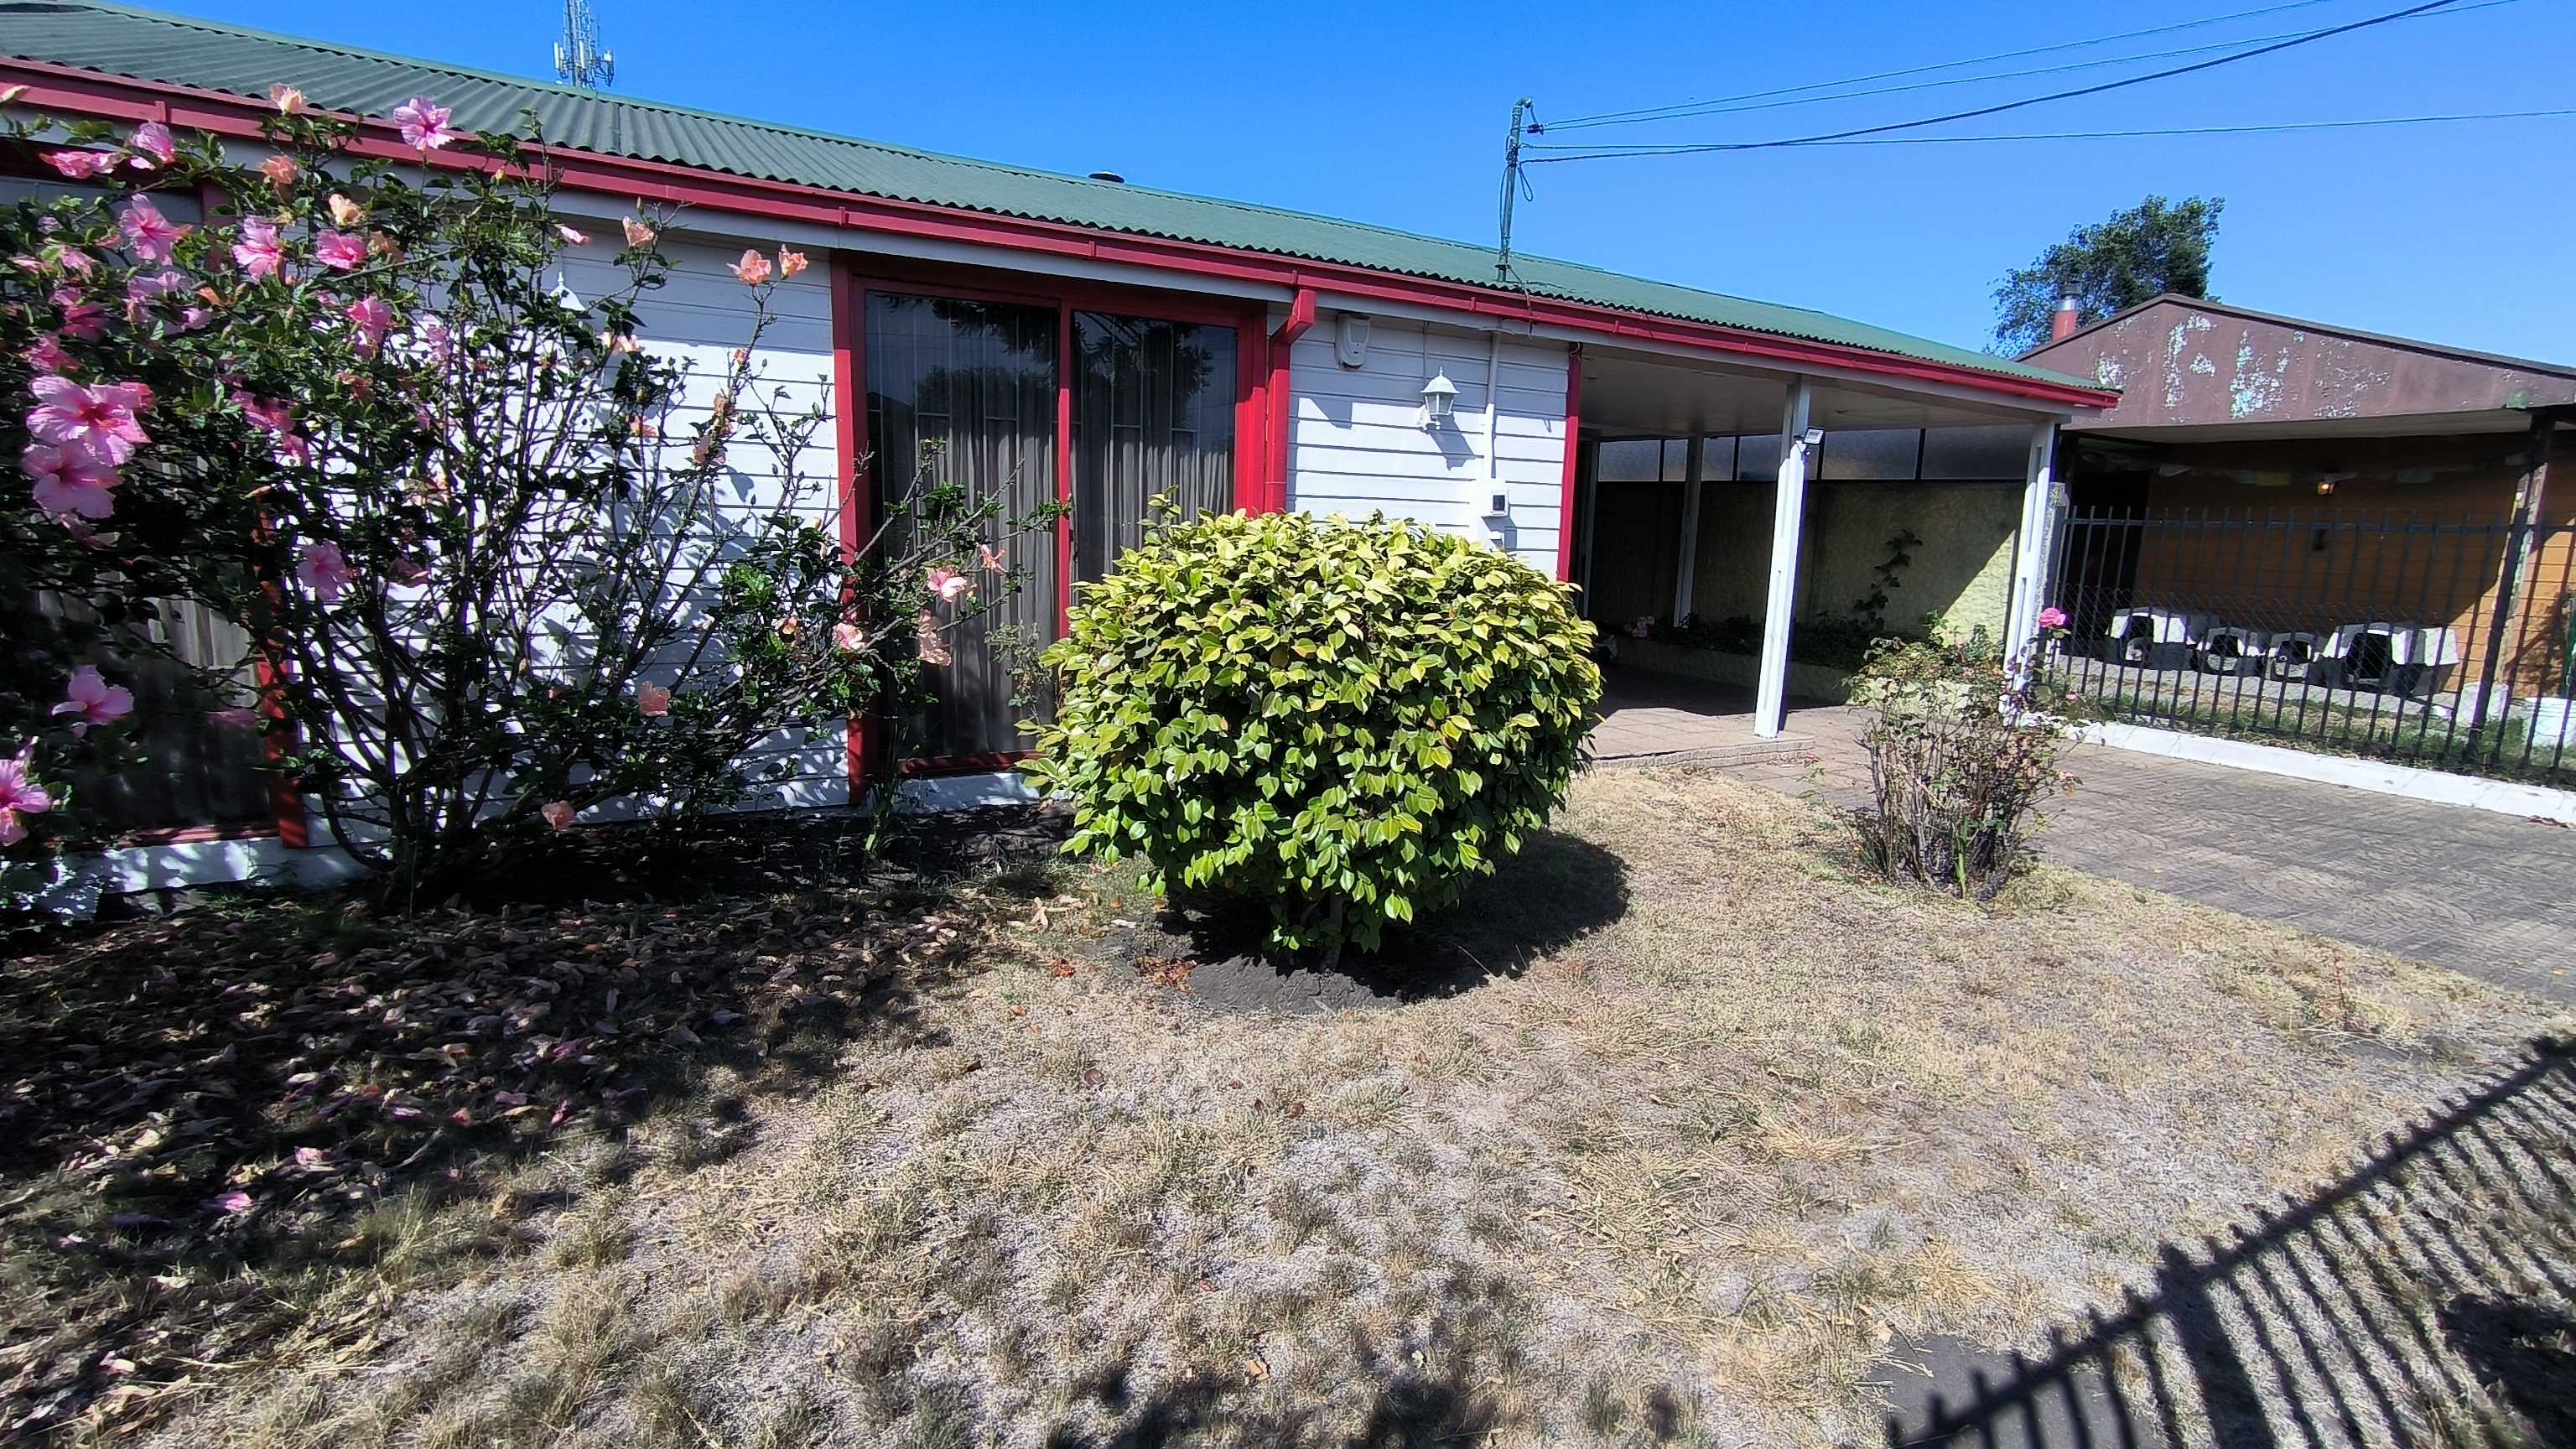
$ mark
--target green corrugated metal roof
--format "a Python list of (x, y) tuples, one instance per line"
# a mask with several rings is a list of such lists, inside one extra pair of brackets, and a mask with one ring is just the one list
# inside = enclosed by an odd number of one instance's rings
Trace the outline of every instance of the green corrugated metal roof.
[[(1487, 248), (1295, 212), (969, 160), (86, 0), (0, 0), (0, 54), (139, 79), (264, 99), (271, 83), (291, 82), (324, 108), (381, 116), (416, 93), (454, 108), (457, 125), (476, 130), (516, 128), (533, 109), (551, 144), (852, 193), (1213, 245), (1477, 285), (1491, 284), (1496, 254)], [(1539, 295), (1944, 363), (2004, 376), (2091, 388), (2086, 380), (1812, 311), (1640, 279), (1567, 262), (1522, 255), (1514, 263), (1524, 287)]]

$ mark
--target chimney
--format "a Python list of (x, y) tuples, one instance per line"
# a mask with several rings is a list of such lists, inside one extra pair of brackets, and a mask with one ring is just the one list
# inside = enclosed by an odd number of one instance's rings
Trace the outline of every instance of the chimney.
[(2077, 299), (2070, 295), (2061, 297), (2052, 316), (2051, 342), (2063, 341), (2079, 330), (2081, 323)]

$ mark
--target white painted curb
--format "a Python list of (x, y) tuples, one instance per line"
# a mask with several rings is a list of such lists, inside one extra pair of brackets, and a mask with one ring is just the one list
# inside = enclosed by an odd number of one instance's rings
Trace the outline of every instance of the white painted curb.
[(2438, 770), (2116, 723), (2080, 725), (2078, 735), (2087, 741), (2130, 751), (2209, 763), (2257, 772), (2567, 824), (2576, 826), (2576, 791), (2492, 780)]

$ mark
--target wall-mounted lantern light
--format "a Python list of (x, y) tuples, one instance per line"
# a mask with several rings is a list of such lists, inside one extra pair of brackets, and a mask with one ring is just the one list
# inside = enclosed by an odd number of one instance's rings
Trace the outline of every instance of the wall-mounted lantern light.
[(1423, 408), (1421, 426), (1427, 430), (1435, 429), (1451, 416), (1458, 390), (1443, 372), (1438, 372), (1422, 387)]

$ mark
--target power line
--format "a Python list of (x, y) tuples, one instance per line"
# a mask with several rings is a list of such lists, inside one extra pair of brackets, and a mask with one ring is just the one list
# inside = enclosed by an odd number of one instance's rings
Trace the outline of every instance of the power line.
[[(1821, 140), (1793, 144), (1829, 147), (1898, 146), (1930, 146), (1950, 144), (2260, 134), (2519, 119), (2576, 117), (2576, 108), (2370, 118), (2269, 124), (2239, 124), (2190, 127), (1924, 137), (1888, 136)], [(1596, 152), (1583, 156), (1527, 158), (1524, 166), (1552, 160), (1611, 159), (1658, 154), (1634, 149)]]
[(2294, 0), (2284, 3), (2223, 15), (2076, 41), (1775, 89), (1631, 110), (1599, 113), (1548, 123), (1550, 131), (1589, 126), (1630, 123), (1632, 119), (1658, 119), (1666, 112), (1743, 100), (1756, 100), (2016, 59), (2177, 32), (2330, 3), (2330, 0)]
[[(1767, 110), (2054, 74), (2199, 54), (2240, 46), (2294, 38), (2308, 32), (2285, 32), (2158, 51), (2138, 53), (2004, 72), (1779, 99), (1728, 98), (1672, 108), (1669, 115), (1638, 118), (1642, 120), (1675, 120)], [(1603, 143), (1556, 145), (1534, 143), (1525, 148), (1536, 152), (1573, 151), (1655, 150), (1664, 143)], [(2481, 0), (2477, 3), (2413, 18), (2445, 18), (2521, 2), (2517, 0)], [(1542, 132), (1563, 127), (1533, 127)], [(1952, 62), (1953, 66), (1976, 62)]]
[[(1809, 136), (1747, 142), (1677, 145), (1648, 154), (1673, 155), (1741, 151), (1811, 145), (1875, 135), (2003, 113), (2035, 105), (2092, 95), (2203, 71), (2449, 7), (2458, 0), (2429, 0), (2422, 4), (2340, 25), (2308, 32), (2283, 40), (2185, 65), (2068, 90), (2033, 96), (1921, 119), (1884, 123)], [(1572, 154), (1524, 158), (1522, 165), (1550, 164), (1638, 152), (1594, 151)]]

